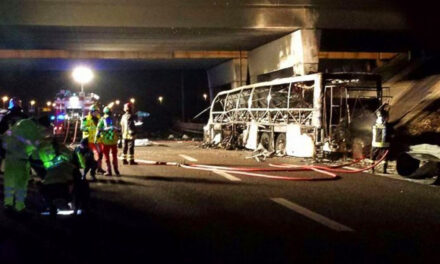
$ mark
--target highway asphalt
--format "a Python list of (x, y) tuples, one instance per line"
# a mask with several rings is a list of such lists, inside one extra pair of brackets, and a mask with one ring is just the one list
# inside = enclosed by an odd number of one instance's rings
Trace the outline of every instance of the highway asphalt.
[[(122, 178), (99, 176), (98, 182), (91, 183), (91, 213), (82, 217), (61, 216), (54, 220), (36, 213), (40, 197), (35, 187), (31, 182), (28, 200), (29, 210), (35, 213), (26, 219), (19, 219), (0, 213), (0, 263), (165, 263), (397, 263), (417, 262), (424, 263), (436, 260), (440, 253), (438, 249), (440, 234), (440, 189), (436, 186), (426, 185), (364, 173), (340, 174), (338, 179), (329, 181), (282, 181), (221, 172), (191, 170), (173, 166), (142, 165), (121, 167)], [(136, 156), (139, 161), (151, 160), (184, 163), (206, 164), (239, 167), (266, 167), (271, 163), (310, 164), (311, 160), (294, 158), (272, 158), (260, 163), (248, 158), (252, 152), (200, 148), (198, 142), (158, 142), (153, 146), (136, 148)], [(326, 176), (317, 172), (305, 172), (274, 173), (273, 175), (312, 178)]]

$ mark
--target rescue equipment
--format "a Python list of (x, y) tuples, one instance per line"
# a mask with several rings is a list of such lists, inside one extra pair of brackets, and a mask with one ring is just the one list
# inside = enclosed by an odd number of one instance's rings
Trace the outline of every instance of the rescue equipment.
[[(175, 162), (170, 162), (146, 160), (135, 160), (140, 164), (148, 165), (171, 166), (175, 166), (187, 169), (207, 171), (220, 171), (233, 174), (237, 174), (251, 177), (255, 177), (275, 180), (298, 181), (316, 181), (335, 180), (341, 177), (335, 173), (346, 173), (346, 174), (362, 172), (371, 169), (375, 167), (384, 160), (388, 153), (388, 149), (381, 158), (371, 165), (367, 167), (354, 170), (341, 169), (344, 167), (361, 161), (362, 160), (357, 160), (350, 163), (336, 166), (306, 165), (278, 164), (270, 164), (271, 167), (262, 168), (258, 167), (233, 167), (209, 165), (197, 164), (192, 163), (190, 164), (183, 164)], [(301, 177), (283, 176), (264, 174), (261, 172), (299, 172), (302, 171), (314, 171), (326, 176), (318, 177)]]

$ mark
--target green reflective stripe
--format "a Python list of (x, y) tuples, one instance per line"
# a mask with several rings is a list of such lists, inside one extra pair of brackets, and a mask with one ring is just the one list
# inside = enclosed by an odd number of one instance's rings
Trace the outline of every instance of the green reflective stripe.
[(84, 156), (78, 151), (77, 154), (76, 152), (80, 165), (81, 168), (85, 168), (86, 166), (86, 160)]
[(17, 211), (21, 211), (25, 209), (25, 205), (24, 201), (16, 201), (15, 208)]
[(13, 197), (5, 197), (4, 200), (4, 205), (7, 206), (12, 206), (13, 204)]

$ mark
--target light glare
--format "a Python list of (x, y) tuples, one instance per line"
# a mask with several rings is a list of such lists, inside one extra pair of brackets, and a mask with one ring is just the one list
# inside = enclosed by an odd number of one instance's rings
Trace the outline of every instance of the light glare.
[(90, 82), (93, 79), (94, 75), (91, 69), (83, 66), (79, 66), (73, 70), (72, 76), (76, 82), (80, 83), (81, 84), (86, 84)]

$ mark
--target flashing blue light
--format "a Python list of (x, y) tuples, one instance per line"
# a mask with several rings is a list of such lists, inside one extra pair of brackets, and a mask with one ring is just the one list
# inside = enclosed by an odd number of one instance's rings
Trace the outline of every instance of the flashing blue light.
[(53, 116), (50, 116), (50, 120), (53, 121), (55, 120), (55, 116), (51, 115)]
[(58, 115), (57, 119), (60, 120), (64, 120), (65, 119), (65, 115), (61, 114), (59, 115)]

